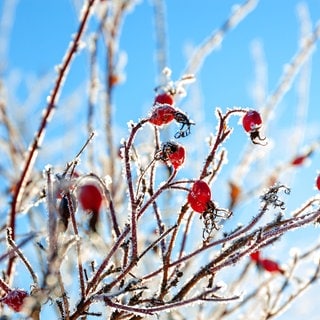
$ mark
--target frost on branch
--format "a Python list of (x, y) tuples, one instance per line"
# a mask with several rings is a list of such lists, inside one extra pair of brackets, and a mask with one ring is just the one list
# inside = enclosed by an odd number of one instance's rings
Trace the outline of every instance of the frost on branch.
[[(176, 65), (164, 68), (156, 84), (126, 68), (126, 55), (120, 48), (121, 31), (128, 32), (123, 20), (137, 1), (107, 1), (89, 0), (84, 3), (79, 25), (57, 69), (55, 80), (35, 132), (27, 132), (35, 120), (32, 109), (24, 121), (11, 116), (17, 114), (13, 101), (17, 101), (15, 90), (8, 83), (4, 71), (0, 89), (0, 113), (2, 128), (2, 143), (1, 174), (6, 179), (2, 200), (1, 257), (0, 300), (3, 317), (25, 317), (38, 320), (50, 313), (50, 319), (143, 319), (151, 316), (160, 319), (198, 319), (275, 318), (293, 305), (302, 294), (319, 280), (319, 243), (317, 229), (320, 219), (320, 174), (311, 168), (317, 158), (320, 145), (302, 126), (310, 145), (304, 148), (304, 134), (296, 144), (296, 126), (287, 129), (280, 112), (271, 127), (270, 116), (291, 86), (296, 75), (311, 54), (319, 36), (319, 27), (302, 41), (275, 89), (268, 98), (261, 94), (261, 100), (248, 108), (242, 106), (228, 107), (238, 101), (231, 101), (219, 107), (215, 95), (204, 99), (208, 111), (203, 122), (195, 124), (186, 112), (188, 103), (196, 113), (202, 105), (192, 89), (211, 86), (222, 78), (216, 72), (208, 70), (210, 81), (204, 84), (200, 68), (209, 54), (219, 47), (223, 50), (224, 37), (256, 6), (257, 1), (249, 0), (237, 6), (217, 31), (210, 34), (187, 63), (186, 72), (175, 80), (172, 75), (178, 71)], [(72, 75), (73, 57), (80, 58), (87, 52), (84, 80), (90, 92), (78, 89), (69, 97), (64, 85)], [(313, 177), (312, 182), (299, 180), (299, 186), (313, 194), (296, 207), (297, 186), (287, 177), (299, 172)], [(284, 152), (285, 142), (280, 138), (284, 129), (293, 147), (305, 152), (294, 151), (285, 160), (275, 152), (277, 146)], [(159, 49), (165, 63), (165, 30), (157, 30)], [(142, 65), (130, 55), (127, 60), (142, 73), (147, 69), (147, 60)], [(118, 116), (125, 117), (132, 109), (137, 113), (126, 120), (128, 125), (118, 126)], [(276, 148), (265, 148), (264, 130)], [(233, 86), (227, 86), (222, 93), (225, 99), (230, 99)], [(142, 89), (128, 91), (124, 79)], [(306, 229), (309, 237), (288, 237)], [(287, 255), (293, 244), (301, 250), (293, 256)], [(147, 102), (145, 107), (136, 103), (134, 97)], [(155, 10), (160, 10), (162, 1), (154, 1)], [(34, 101), (35, 90), (31, 90), (28, 101)], [(300, 113), (291, 105), (292, 115)], [(43, 174), (43, 163), (52, 163), (45, 169)], [(99, 133), (98, 139), (92, 140), (95, 132)], [(34, 137), (27, 148), (28, 137)], [(130, 29), (137, 39), (140, 34)], [(59, 131), (52, 128), (57, 122)], [(300, 94), (308, 92), (306, 87)]]
[(275, 208), (280, 208), (281, 210), (285, 210), (285, 202), (280, 199), (279, 198), (279, 192), (282, 191), (286, 194), (288, 195), (290, 194), (290, 190), (287, 186), (279, 184), (276, 184), (268, 189), (266, 193), (261, 196), (261, 200), (266, 204), (271, 206), (271, 205)]

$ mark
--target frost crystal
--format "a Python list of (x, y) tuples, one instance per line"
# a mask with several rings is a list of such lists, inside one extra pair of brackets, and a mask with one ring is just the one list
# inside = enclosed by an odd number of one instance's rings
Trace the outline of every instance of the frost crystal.
[(280, 190), (284, 190), (285, 194), (289, 194), (290, 192), (290, 190), (287, 186), (277, 184), (273, 186), (269, 188), (269, 189), (262, 197), (261, 195), (261, 200), (267, 203), (267, 204), (271, 204), (275, 207), (273, 208), (280, 207), (281, 211), (285, 209), (285, 205), (284, 201), (280, 200), (278, 194), (278, 193)]
[(133, 120), (129, 120), (127, 123), (128, 129), (130, 130), (136, 125), (134, 121)]
[(112, 184), (112, 179), (110, 175), (106, 175), (104, 178), (104, 181), (107, 187), (108, 186), (111, 184)]

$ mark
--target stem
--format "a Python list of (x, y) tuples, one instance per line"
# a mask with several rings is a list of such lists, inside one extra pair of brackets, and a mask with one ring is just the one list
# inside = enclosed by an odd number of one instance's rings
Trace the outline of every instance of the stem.
[[(88, 134), (90, 134), (94, 131), (93, 120), (93, 119), (95, 108), (96, 92), (98, 84), (97, 81), (97, 65), (96, 67), (97, 61), (97, 48), (98, 36), (95, 34), (92, 40), (92, 50), (90, 53), (90, 78), (89, 97), (88, 101), (87, 124), (87, 128)], [(88, 151), (89, 156), (88, 154), (89, 163), (93, 169), (94, 163), (94, 154), (93, 147), (90, 147)]]
[[(15, 245), (19, 248), (20, 248), (26, 244), (28, 242), (36, 236), (34, 235), (36, 234), (32, 233), (22, 241), (17, 245)], [(15, 251), (13, 248), (9, 250), (4, 254), (0, 256), (0, 262), (7, 258), (7, 257), (12, 256)]]
[(161, 241), (173, 230), (178, 226), (174, 225), (167, 230), (161, 234), (160, 235), (158, 239), (157, 239), (153, 242), (139, 255), (138, 260), (139, 260), (150, 250)]
[[(267, 204), (265, 204), (258, 215), (252, 219), (252, 220), (247, 226), (243, 227), (231, 234), (223, 238), (205, 245), (198, 249), (180, 258), (173, 262), (169, 263), (166, 267), (169, 268), (173, 267), (182, 263), (207, 250), (213, 247), (227, 243), (238, 238), (242, 235), (248, 231), (260, 220), (267, 210), (268, 208)], [(160, 268), (155, 271), (144, 277), (142, 278), (144, 279), (148, 279), (154, 276), (163, 270), (163, 268)], [(173, 230), (176, 231), (177, 229)]]
[[(130, 231), (130, 225), (127, 226), (123, 231), (116, 241), (106, 257), (105, 258), (96, 272), (91, 281), (87, 284), (86, 294), (93, 290), (99, 283), (100, 278), (104, 270), (108, 264), (110, 260), (113, 255), (121, 245), (123, 241)], [(153, 196), (149, 199), (139, 212), (137, 216), (137, 221), (146, 210), (164, 190), (166, 190), (171, 181), (175, 176), (176, 171), (175, 170), (166, 183), (155, 192)], [(132, 261), (122, 273), (111, 283), (108, 286), (110, 289), (124, 277), (135, 265), (135, 261)]]
[(130, 156), (130, 150), (133, 144), (134, 139), (136, 134), (141, 127), (149, 120), (147, 119), (142, 119), (138, 124), (133, 127), (127, 143), (125, 143), (125, 167), (126, 179), (129, 193), (131, 209), (131, 229), (132, 251), (132, 255), (131, 260), (134, 261), (137, 257), (138, 253), (137, 234), (137, 228), (136, 224), (137, 220), (137, 205), (134, 191), (131, 171)]
[(65, 320), (69, 320), (70, 318), (69, 319), (70, 314), (69, 301), (67, 297), (66, 291), (65, 291), (63, 279), (61, 273), (59, 269), (57, 276), (58, 277), (58, 281), (62, 294), (62, 299), (64, 314), (64, 318)]
[(255, 250), (252, 248), (241, 251), (242, 248), (245, 248), (258, 234), (257, 246), (260, 246), (267, 242), (278, 238), (282, 235), (290, 230), (296, 229), (318, 220), (320, 215), (320, 210), (314, 212), (305, 214), (304, 216), (297, 218), (293, 218), (282, 221), (280, 226), (278, 221), (274, 222), (271, 226), (268, 227), (268, 231), (261, 230), (257, 230), (233, 243), (226, 251), (221, 254), (217, 258), (210, 262), (189, 280), (184, 286), (176, 295), (173, 300), (181, 300), (199, 280), (209, 274), (214, 274), (218, 271), (228, 266), (233, 265), (250, 252)]
[[(15, 240), (15, 232), (16, 216), (25, 188), (26, 184), (29, 179), (32, 170), (37, 157), (38, 152), (45, 134), (46, 127), (53, 114), (57, 100), (68, 71), (71, 62), (78, 50), (80, 41), (85, 29), (87, 22), (89, 18), (91, 9), (96, 0), (89, 0), (85, 5), (85, 9), (77, 32), (71, 45), (66, 54), (59, 70), (57, 79), (51, 95), (48, 97), (49, 101), (44, 113), (38, 129), (35, 135), (34, 139), (29, 148), (29, 152), (26, 159), (19, 179), (16, 186), (13, 196), (9, 218), (8, 225), (12, 231), (12, 239)], [(13, 267), (14, 259), (12, 256), (8, 261), (7, 272), (8, 279), (9, 277), (10, 279)]]
[(186, 244), (188, 237), (188, 235), (190, 228), (193, 216), (194, 216), (192, 212), (188, 217), (184, 232), (183, 233), (183, 237), (181, 243), (181, 245), (179, 253), (179, 258), (181, 258), (185, 249)]
[(164, 1), (162, 0), (153, 0), (152, 3), (153, 3), (154, 15), (155, 28), (156, 44), (156, 55), (158, 71), (158, 73), (160, 76), (165, 67), (167, 67), (167, 42), (165, 22), (166, 21), (165, 12), (165, 8)]
[(76, 240), (77, 259), (78, 261), (78, 270), (80, 285), (81, 294), (81, 298), (84, 299), (85, 295), (85, 290), (84, 275), (82, 261), (81, 252), (80, 239), (77, 224), (75, 217), (75, 209), (73, 206), (73, 202), (70, 194), (69, 192), (66, 194), (67, 198), (68, 206), (72, 223), (73, 229), (74, 229), (74, 233), (77, 239)]
[(234, 114), (240, 114), (245, 112), (245, 110), (240, 108), (237, 108), (230, 110), (224, 115), (223, 116), (220, 109), (216, 109), (219, 120), (218, 133), (217, 131), (215, 142), (209, 154), (206, 159), (204, 166), (200, 175), (200, 179), (202, 179), (208, 176), (208, 168), (215, 158), (218, 148), (226, 139), (231, 133), (232, 129), (228, 128), (227, 123), (229, 116), (233, 115)]
[[(213, 294), (218, 290), (215, 287), (214, 289), (205, 291), (198, 295), (189, 299), (182, 301), (178, 301), (169, 303), (165, 303), (164, 305), (157, 306), (155, 307), (141, 308), (124, 305), (119, 303), (111, 301), (111, 299), (107, 297), (102, 295), (100, 299), (103, 299), (106, 304), (111, 307), (121, 310), (136, 314), (152, 315), (152, 314), (180, 307), (186, 306), (190, 304), (198, 303), (202, 303), (205, 301), (226, 302), (235, 300), (239, 299), (239, 296), (235, 296), (226, 298), (222, 297), (217, 297)], [(208, 295), (213, 295), (213, 297), (207, 298)]]
[(12, 248), (16, 254), (17, 254), (24, 264), (29, 272), (33, 280), (35, 286), (38, 287), (38, 278), (31, 265), (20, 249), (14, 241), (13, 241), (11, 233), (11, 231), (8, 227), (7, 232), (7, 239), (8, 243)]
[(172, 237), (171, 237), (167, 252), (164, 258), (164, 263), (162, 268), (163, 272), (161, 288), (161, 292), (159, 297), (160, 301), (164, 297), (168, 290), (167, 285), (169, 268), (170, 264), (170, 260), (175, 241), (176, 238), (179, 230), (178, 226), (179, 227), (180, 226), (184, 216), (187, 211), (188, 207), (188, 203), (186, 203), (181, 209), (176, 225), (177, 225), (177, 227), (173, 232)]
[[(153, 202), (153, 209), (157, 222), (159, 232), (160, 236), (164, 231), (164, 226), (159, 208), (158, 207), (157, 202)], [(155, 174), (156, 172), (155, 162), (153, 160), (152, 165), (152, 167), (150, 173), (150, 182), (148, 190), (150, 196), (152, 197), (154, 193)], [(156, 150), (158, 150), (160, 142), (159, 139), (159, 131), (155, 129), (155, 140)], [(160, 245), (162, 259), (164, 259), (165, 251), (165, 241), (163, 240)]]
[(12, 290), (0, 277), (0, 288), (2, 289), (7, 293), (8, 293)]
[(56, 212), (54, 196), (52, 176), (52, 171), (49, 167), (46, 172), (47, 176), (47, 198), (48, 220), (48, 227), (47, 225), (48, 233), (49, 244), (48, 253), (48, 259), (47, 263), (48, 269), (48, 274), (52, 274), (54, 263), (57, 257), (57, 225)]
[(222, 41), (224, 36), (228, 32), (238, 24), (248, 14), (254, 9), (258, 2), (258, 0), (247, 0), (244, 4), (240, 5), (235, 11), (234, 9), (230, 16), (219, 29), (209, 36), (195, 51), (191, 58), (184, 74), (195, 74), (201, 67), (207, 56), (218, 47), (220, 47)]
[[(130, 3), (130, 1), (123, 1), (120, 6), (113, 6), (118, 9), (109, 17), (113, 18), (111, 22), (108, 18), (108, 8), (106, 9), (104, 22), (103, 29), (104, 35), (105, 45), (107, 49), (106, 56), (106, 70), (105, 74), (106, 92), (105, 119), (105, 128), (107, 148), (109, 149), (110, 163), (109, 170), (112, 181), (115, 181), (115, 153), (113, 133), (113, 120), (112, 105), (113, 91), (114, 87), (117, 82), (116, 80), (117, 76), (116, 71), (116, 49), (118, 46), (118, 42), (117, 38), (120, 31), (120, 25), (125, 11), (127, 7)], [(112, 188), (111, 195), (114, 196), (115, 190), (113, 183)]]
[(86, 293), (87, 295), (90, 291), (94, 290), (99, 283), (100, 278), (104, 270), (107, 266), (111, 258), (120, 246), (127, 235), (129, 233), (130, 229), (131, 228), (127, 227), (118, 238), (111, 249), (108, 254), (103, 261), (90, 282), (87, 284)]
[[(154, 193), (154, 194), (146, 203), (141, 209), (138, 214), (137, 219), (138, 220), (146, 210), (155, 200), (168, 186), (171, 181), (175, 176), (177, 172), (174, 170), (172, 174), (169, 178), (167, 182)], [(128, 274), (132, 268), (136, 265), (136, 261), (134, 260), (131, 261), (131, 262), (125, 270), (120, 274), (118, 278), (117, 278), (108, 285), (108, 288), (112, 289), (111, 288)], [(174, 231), (176, 230), (175, 228)]]

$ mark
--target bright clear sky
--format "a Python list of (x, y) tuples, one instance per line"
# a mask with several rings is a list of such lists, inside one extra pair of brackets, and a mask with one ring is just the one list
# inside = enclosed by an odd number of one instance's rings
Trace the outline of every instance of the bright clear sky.
[[(313, 26), (319, 17), (320, 7), (319, 1), (313, 0), (302, 2), (293, 0), (261, 0), (253, 12), (233, 30), (227, 34), (220, 49), (216, 51), (208, 58), (197, 76), (201, 88), (204, 107), (242, 105), (253, 105), (251, 89), (254, 81), (254, 69), (251, 49), (254, 41), (260, 41), (264, 51), (264, 57), (268, 67), (268, 81), (267, 88), (270, 92), (275, 89), (284, 66), (293, 56), (298, 49), (299, 25), (297, 6), (302, 3), (307, 5)], [(8, 62), (6, 71), (17, 69), (27, 75), (33, 74), (38, 75), (52, 71), (54, 66), (60, 63), (71, 38), (77, 27), (77, 12), (80, 1), (62, 0), (50, 1), (28, 0), (1, 1), (0, 10), (8, 3), (17, 4), (7, 52), (2, 58)], [(151, 1), (140, 1), (133, 12), (129, 13), (123, 27), (120, 50), (127, 53), (128, 59), (126, 68), (127, 82), (118, 89), (117, 98), (119, 109), (129, 101), (135, 107), (127, 108), (129, 118), (135, 118), (138, 111), (150, 101), (155, 83), (156, 73), (154, 47), (154, 25)], [(173, 70), (173, 77), (179, 77), (185, 68), (187, 60), (187, 51), (201, 43), (214, 30), (220, 27), (229, 15), (233, 5), (242, 1), (228, 0), (222, 1), (201, 0), (197, 1), (185, 1), (183, 5), (178, 1), (167, 1), (167, 24), (166, 22), (169, 67)], [(81, 81), (81, 73), (86, 71), (84, 67), (77, 69), (77, 59), (73, 67), (77, 72), (74, 81)], [(316, 54), (313, 65), (313, 77), (317, 77), (319, 70)], [(318, 105), (318, 101), (311, 96), (310, 106)], [(313, 78), (313, 83), (317, 83), (317, 78)], [(117, 113), (117, 117), (121, 118), (122, 114)]]
[[(300, 33), (297, 9), (299, 4), (306, 3), (313, 28), (319, 18), (320, 6), (319, 1), (313, 0), (302, 2), (294, 0), (261, 0), (253, 11), (233, 30), (227, 34), (220, 48), (209, 56), (197, 76), (201, 101), (189, 111), (192, 117), (199, 107), (204, 108), (210, 112), (217, 106), (224, 108), (236, 105), (245, 106), (255, 106), (252, 90), (255, 80), (254, 61), (252, 50), (255, 43), (259, 42), (267, 66), (266, 95), (270, 94), (276, 88), (284, 66), (296, 53), (299, 45), (298, 38)], [(5, 6), (15, 7), (13, 24), (9, 30), (10, 37), (6, 52), (1, 51), (1, 60), (6, 62), (5, 75), (12, 78), (12, 72), (18, 70), (26, 78), (32, 76), (42, 76), (48, 73), (54, 76), (54, 67), (60, 63), (73, 34), (76, 30), (78, 23), (77, 16), (81, 1), (63, 0), (48, 1), (30, 0), (13, 0), (0, 2), (0, 14)], [(116, 112), (115, 116), (121, 127), (130, 119), (135, 119), (148, 109), (153, 96), (153, 89), (156, 85), (157, 68), (155, 64), (154, 26), (152, 1), (139, 1), (133, 12), (129, 13), (123, 27), (119, 51), (126, 53), (127, 61), (125, 68), (126, 82), (117, 88), (115, 95)], [(185, 68), (190, 52), (213, 32), (219, 28), (230, 14), (232, 6), (242, 1), (227, 0), (223, 1), (200, 0), (198, 1), (184, 1), (183, 5), (178, 1), (167, 1), (167, 19), (166, 28), (167, 32), (168, 64), (173, 72), (173, 78), (177, 79)], [(87, 51), (78, 55), (73, 64), (70, 75), (67, 79), (64, 92), (70, 91), (84, 82), (84, 77), (88, 70), (85, 65), (88, 60)], [(314, 120), (320, 116), (317, 110), (319, 99), (317, 84), (320, 72), (318, 51), (313, 58), (310, 100), (309, 119)], [(297, 93), (294, 88), (282, 102), (281, 113), (292, 109), (297, 102)], [(19, 92), (22, 100), (26, 97), (26, 84), (20, 83)]]
[[(198, 74), (196, 84), (190, 86), (190, 94), (180, 102), (194, 120), (202, 119), (209, 128), (213, 129), (216, 124), (213, 112), (214, 108), (219, 106), (224, 110), (229, 107), (238, 106), (259, 108), (264, 105), (256, 105), (257, 101), (253, 90), (256, 78), (253, 48), (258, 48), (267, 69), (264, 89), (267, 97), (276, 89), (285, 66), (295, 55), (299, 48), (300, 24), (298, 10), (304, 3), (313, 30), (320, 17), (320, 0), (299, 1), (293, 0), (261, 0), (254, 11), (249, 14), (238, 26), (227, 34), (218, 50), (214, 51), (206, 60)], [(0, 62), (2, 75), (11, 89), (8, 94), (18, 113), (25, 104), (29, 91), (43, 89), (38, 98), (27, 100), (34, 113), (29, 126), (36, 128), (39, 122), (40, 112), (45, 104), (55, 76), (54, 67), (59, 64), (70, 42), (72, 34), (76, 32), (78, 24), (78, 11), (82, 1), (60, 0), (49, 1), (37, 0), (1, 0), (0, 5), (1, 28), (0, 33)], [(120, 43), (120, 52), (126, 55), (127, 61), (124, 70), (126, 81), (117, 87), (115, 93), (115, 117), (119, 132), (119, 138), (127, 132), (126, 122), (131, 119), (135, 121), (149, 110), (152, 102), (157, 75), (157, 69), (155, 62), (154, 26), (152, 0), (138, 2), (133, 11), (129, 13), (124, 23)], [(190, 52), (212, 33), (220, 27), (229, 16), (233, 5), (245, 1), (223, 0), (195, 0), (177, 1), (166, 1), (167, 15), (166, 29), (167, 39), (168, 66), (172, 69), (174, 80), (180, 76), (185, 68)], [(288, 158), (302, 147), (320, 137), (320, 87), (320, 62), (319, 50), (317, 49), (309, 66), (312, 73), (309, 91), (308, 111), (300, 112), (298, 108), (299, 98), (297, 80), (278, 106), (269, 128), (270, 135), (276, 143), (270, 161)], [(316, 152), (309, 167), (301, 170), (292, 181), (293, 186), (300, 187), (297, 192), (293, 191), (292, 208), (314, 193), (313, 184), (316, 172), (320, 169), (318, 152)], [(86, 89), (86, 81), (88, 54), (84, 49), (74, 60), (60, 100), (65, 101), (71, 92), (76, 88)], [(305, 134), (297, 146), (292, 145), (292, 130), (297, 120), (296, 114), (300, 114), (300, 124), (308, 123)], [(240, 141), (245, 140), (238, 129), (240, 136), (230, 142), (236, 151), (232, 154), (237, 161)], [(48, 79), (41, 86), (36, 80), (48, 74)], [(85, 105), (86, 101), (80, 97), (79, 102)], [(224, 174), (229, 177), (233, 172), (229, 171)], [(25, 141), (30, 142), (31, 134)], [(3, 17), (4, 7), (7, 17)], [(57, 126), (53, 119), (52, 127)], [(96, 24), (92, 21), (90, 27)], [(89, 28), (89, 32), (96, 29)]]

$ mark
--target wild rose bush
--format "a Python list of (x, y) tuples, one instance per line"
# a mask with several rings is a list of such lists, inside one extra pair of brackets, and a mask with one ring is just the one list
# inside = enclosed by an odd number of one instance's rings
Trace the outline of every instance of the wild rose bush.
[[(197, 79), (197, 72), (208, 54), (213, 51), (230, 29), (240, 23), (258, 4), (254, 1), (247, 1), (235, 9), (222, 27), (212, 34), (196, 51), (182, 77), (174, 80), (170, 67), (159, 63), (160, 74), (149, 109), (138, 118), (128, 122), (128, 132), (122, 140), (113, 121), (113, 96), (115, 87), (121, 85), (121, 74), (117, 66), (119, 39), (121, 24), (127, 11), (134, 8), (134, 1), (103, 1), (92, 0), (84, 2), (79, 27), (57, 70), (57, 77), (29, 148), (22, 145), (23, 128), (11, 114), (9, 100), (4, 93), (8, 89), (4, 80), (1, 104), (1, 118), (5, 138), (0, 145), (9, 158), (3, 160), (2, 167), (8, 190), (1, 198), (9, 204), (3, 207), (2, 244), (1, 266), (3, 271), (0, 286), (2, 291), (1, 304), (3, 316), (41, 319), (46, 316), (62, 319), (140, 319), (145, 318), (176, 319), (190, 318), (231, 319), (242, 316), (248, 319), (269, 319), (278, 317), (295, 303), (319, 278), (319, 242), (316, 236), (308, 248), (288, 240), (290, 235), (301, 232), (313, 232), (320, 219), (319, 200), (320, 176), (314, 172), (314, 186), (317, 191), (301, 205), (289, 210), (286, 205), (291, 195), (291, 186), (283, 182), (285, 174), (302, 169), (319, 147), (319, 141), (312, 142), (289, 160), (277, 159), (269, 170), (259, 169), (259, 161), (274, 150), (270, 147), (284, 142), (267, 131), (271, 115), (301, 68), (310, 56), (319, 36), (319, 27), (307, 35), (283, 74), (278, 86), (262, 106), (213, 107), (211, 135), (203, 135), (202, 124), (194, 121), (184, 109), (184, 102)], [(50, 119), (61, 111), (59, 96), (77, 53), (85, 48), (85, 40), (90, 53), (89, 94), (77, 92), (88, 100), (86, 138), (79, 142), (78, 117), (68, 131), (74, 142), (57, 150), (55, 143), (46, 143), (46, 134), (50, 127)], [(67, 161), (40, 167), (36, 163), (44, 149), (69, 157)], [(238, 163), (227, 161), (235, 155), (228, 142), (237, 138), (245, 148)], [(287, 256), (276, 256), (270, 249), (285, 245)], [(90, 38), (84, 36), (91, 20), (97, 22)], [(104, 125), (93, 116), (99, 108), (104, 110)], [(97, 57), (102, 41), (107, 67)], [(193, 155), (194, 148), (204, 148), (205, 156), (200, 159)], [(227, 180), (223, 172), (226, 168), (231, 174)], [(161, 2), (155, 2), (157, 10), (161, 10)], [(290, 248), (300, 248), (289, 255)], [(245, 179), (254, 176), (253, 183)], [(97, 91), (97, 85), (104, 89)]]

